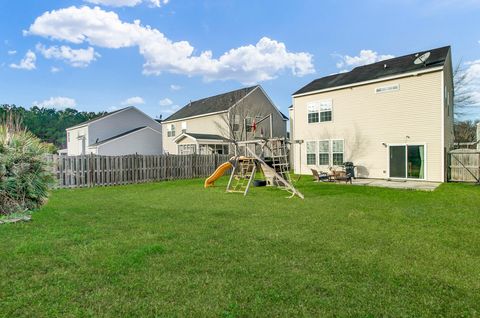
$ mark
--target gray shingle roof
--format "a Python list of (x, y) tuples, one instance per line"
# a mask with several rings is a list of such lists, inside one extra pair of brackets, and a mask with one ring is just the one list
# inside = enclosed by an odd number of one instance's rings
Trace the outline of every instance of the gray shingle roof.
[[(317, 79), (311, 82), (294, 93), (293, 95), (301, 94), (319, 90), (353, 84), (370, 80), (397, 75), (404, 73), (418, 71), (444, 65), (447, 57), (450, 50), (450, 46), (446, 46), (439, 48), (415, 53), (395, 58), (390, 59), (367, 65), (357, 67), (349, 72), (336, 74)], [(419, 56), (427, 52), (431, 53), (425, 64), (414, 64), (414, 60)]]
[(196, 139), (211, 140), (224, 140), (227, 138), (218, 135), (212, 134), (208, 134), (194, 133), (186, 132), (185, 134), (192, 137)]
[(256, 86), (248, 87), (217, 95), (191, 102), (164, 120), (165, 121), (177, 120), (190, 117), (212, 113), (229, 110), (228, 109), (252, 91), (258, 87), (258, 85)]
[(112, 140), (122, 137), (140, 130), (145, 128), (148, 126), (142, 126), (122, 133), (114, 136), (95, 143), (89, 146), (97, 146), (105, 143)]

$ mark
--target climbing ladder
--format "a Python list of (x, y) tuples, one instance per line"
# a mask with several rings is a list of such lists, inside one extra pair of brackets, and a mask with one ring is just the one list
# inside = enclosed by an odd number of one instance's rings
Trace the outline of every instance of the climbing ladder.
[(227, 192), (233, 192), (242, 193), (247, 196), (248, 191), (255, 176), (256, 170), (256, 163), (254, 158), (241, 157), (237, 157), (234, 164), (234, 167), (227, 186)]
[[(290, 167), (288, 155), (287, 142), (283, 139), (271, 139), (267, 144), (267, 146), (271, 152), (272, 166), (276, 173), (279, 175), (291, 185)], [(286, 184), (280, 180), (274, 180), (274, 181), (278, 187), (285, 188)]]
[(264, 172), (265, 176), (270, 175), (274, 177), (273, 179), (277, 186), (278, 187), (287, 191), (291, 194), (290, 198), (294, 197), (295, 195), (304, 200), (303, 194), (296, 189), (291, 182), (286, 180), (283, 175), (279, 174), (275, 169), (267, 165), (263, 159), (262, 159), (256, 154), (248, 148), (246, 148), (250, 155), (257, 160), (260, 164)]

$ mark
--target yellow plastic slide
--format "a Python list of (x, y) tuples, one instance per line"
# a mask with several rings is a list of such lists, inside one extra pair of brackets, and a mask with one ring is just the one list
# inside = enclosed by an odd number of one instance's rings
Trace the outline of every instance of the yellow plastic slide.
[(233, 167), (231, 163), (229, 162), (225, 162), (218, 167), (212, 175), (205, 180), (204, 187), (207, 188), (213, 186), (215, 181), (221, 177), (227, 170)]

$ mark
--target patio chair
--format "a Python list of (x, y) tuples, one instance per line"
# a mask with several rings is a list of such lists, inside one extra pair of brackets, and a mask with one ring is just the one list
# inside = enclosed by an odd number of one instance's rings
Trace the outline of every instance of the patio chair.
[(310, 169), (312, 172), (312, 174), (314, 182), (318, 182), (328, 180), (328, 177), (327, 173), (321, 171), (319, 172), (315, 169)]
[(309, 169), (312, 171), (313, 181), (315, 182), (319, 182), (320, 180), (320, 176), (317, 170), (315, 169)]
[(347, 183), (353, 184), (352, 183), (352, 178), (351, 174), (347, 174), (345, 171), (341, 171), (341, 170), (339, 171), (333, 171), (331, 178), (334, 181), (344, 181)]

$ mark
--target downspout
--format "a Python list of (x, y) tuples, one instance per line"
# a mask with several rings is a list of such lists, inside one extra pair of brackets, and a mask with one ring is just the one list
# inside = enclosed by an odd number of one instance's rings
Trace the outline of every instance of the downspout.
[(476, 139), (477, 143), (477, 150), (480, 150), (480, 122), (478, 123), (477, 124), (477, 135), (476, 133), (477, 137)]

